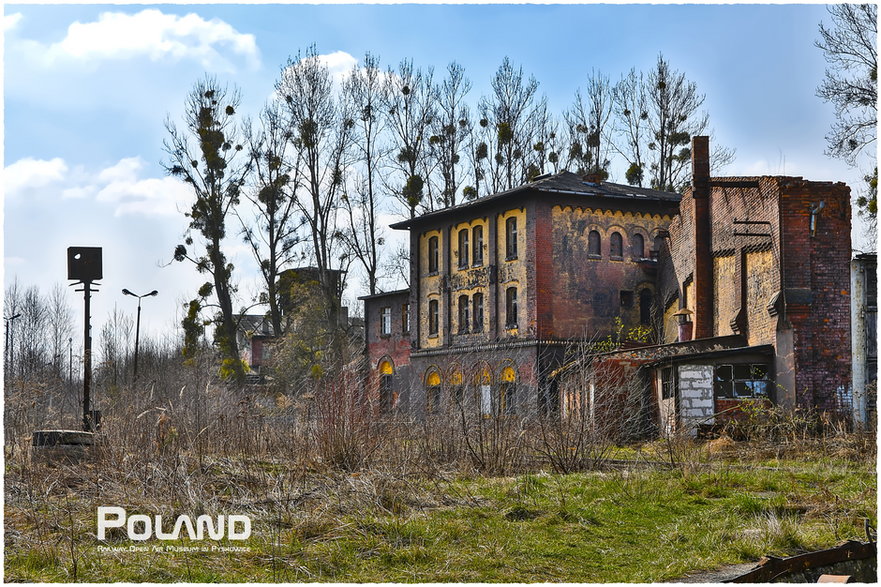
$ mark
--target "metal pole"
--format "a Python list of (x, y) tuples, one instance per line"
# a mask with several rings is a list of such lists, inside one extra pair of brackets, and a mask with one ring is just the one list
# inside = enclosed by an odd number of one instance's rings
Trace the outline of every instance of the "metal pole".
[(136, 382), (138, 375), (138, 367), (139, 345), (139, 328), (141, 313), (141, 299), (139, 296), (138, 301), (138, 306), (136, 326), (136, 339), (135, 344), (134, 367), (134, 379)]
[(90, 291), (91, 281), (84, 281), (85, 316), (84, 317), (84, 377), (83, 412), (83, 422), (84, 430), (89, 431), (94, 431), (91, 420), (90, 397), (91, 375), (91, 347), (90, 324)]

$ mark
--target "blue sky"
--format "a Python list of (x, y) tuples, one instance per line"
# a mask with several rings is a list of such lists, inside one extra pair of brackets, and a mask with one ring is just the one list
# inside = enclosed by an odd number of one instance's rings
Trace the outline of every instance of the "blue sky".
[[(439, 76), (450, 61), (459, 61), (472, 82), (471, 103), (487, 92), (490, 79), (505, 55), (537, 79), (554, 112), (565, 110), (593, 67), (615, 80), (632, 67), (650, 69), (659, 52), (700, 87), (716, 141), (736, 150), (737, 158), (726, 175), (785, 174), (858, 186), (862, 173), (824, 155), (824, 136), (833, 119), (832, 107), (814, 96), (826, 64), (814, 45), (818, 23), (828, 18), (823, 5), (188, 5), (6, 5), (4, 9), (4, 280), (49, 289), (54, 283), (66, 283), (65, 250), (70, 245), (103, 246), (105, 279), (93, 305), (93, 329), (98, 330), (115, 304), (133, 314), (137, 302), (120, 294), (124, 287), (139, 293), (159, 289), (159, 297), (145, 300), (142, 329), (154, 334), (175, 328), (181, 303), (204, 281), (188, 265), (165, 265), (186, 226), (187, 190), (162, 173), (164, 119), (179, 120), (187, 91), (206, 72), (242, 88), (244, 113), (257, 114), (287, 58), (313, 43), (334, 67), (349, 67), (370, 50), (388, 66), (410, 56), (419, 67), (433, 66)], [(233, 252), (245, 298), (256, 291), (254, 264), (236, 242)], [(363, 293), (356, 278), (347, 294), (350, 300)], [(866, 247), (858, 227), (854, 246)], [(71, 304), (78, 309), (82, 302), (71, 292)]]

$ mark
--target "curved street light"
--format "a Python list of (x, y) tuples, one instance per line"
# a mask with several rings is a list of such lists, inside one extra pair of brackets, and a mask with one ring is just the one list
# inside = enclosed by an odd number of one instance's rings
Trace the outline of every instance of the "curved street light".
[(134, 360), (134, 380), (137, 380), (138, 370), (139, 332), (139, 328), (141, 312), (141, 299), (145, 297), (150, 297), (158, 295), (158, 291), (154, 290), (149, 293), (141, 295), (135, 294), (129, 290), (124, 288), (122, 294), (138, 298), (138, 309), (136, 327), (135, 355)]

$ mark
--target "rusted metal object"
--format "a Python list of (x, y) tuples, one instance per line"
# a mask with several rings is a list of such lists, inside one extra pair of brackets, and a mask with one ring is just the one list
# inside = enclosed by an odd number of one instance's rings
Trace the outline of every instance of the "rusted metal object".
[(727, 583), (758, 583), (782, 581), (787, 582), (816, 582), (820, 576), (842, 573), (846, 573), (855, 581), (872, 583), (877, 582), (877, 545), (873, 542), (864, 543), (856, 541), (849, 541), (830, 549), (807, 553), (785, 558), (769, 556), (763, 558), (755, 568), (744, 574), (724, 582)]

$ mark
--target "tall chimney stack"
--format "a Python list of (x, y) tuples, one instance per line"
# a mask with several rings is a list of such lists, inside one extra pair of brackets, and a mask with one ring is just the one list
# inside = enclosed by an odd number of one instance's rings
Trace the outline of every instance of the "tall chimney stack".
[(709, 139), (707, 136), (694, 136), (692, 140), (692, 197), (695, 255), (694, 272), (695, 312), (694, 339), (713, 337), (713, 290), (712, 226), (710, 202)]

